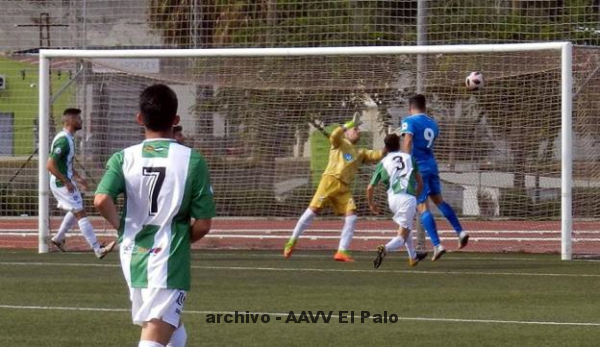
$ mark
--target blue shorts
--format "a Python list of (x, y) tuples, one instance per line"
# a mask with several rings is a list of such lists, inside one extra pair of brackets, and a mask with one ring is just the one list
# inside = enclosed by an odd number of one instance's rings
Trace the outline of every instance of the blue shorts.
[(420, 195), (418, 196), (417, 201), (418, 204), (425, 203), (430, 195), (434, 195), (441, 194), (441, 186), (439, 176), (438, 174), (434, 174), (422, 173), (422, 177), (424, 185)]

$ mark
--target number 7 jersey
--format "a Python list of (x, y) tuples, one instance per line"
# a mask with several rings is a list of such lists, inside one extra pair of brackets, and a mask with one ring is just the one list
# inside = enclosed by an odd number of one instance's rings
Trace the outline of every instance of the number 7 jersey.
[(419, 171), (423, 174), (438, 174), (438, 167), (433, 153), (434, 143), (439, 135), (439, 128), (437, 122), (432, 118), (424, 114), (416, 114), (403, 119), (401, 125), (401, 134), (409, 133), (413, 135), (413, 144), (412, 155), (419, 165)]
[(120, 227), (118, 231), (121, 247), (120, 252), (122, 268), (128, 285), (133, 288), (161, 288), (190, 290), (190, 217), (197, 219), (209, 219), (215, 216), (215, 208), (208, 170), (205, 162), (198, 152), (167, 139), (152, 139), (125, 149), (113, 155), (108, 161), (106, 171), (95, 194), (107, 194), (115, 200), (118, 194), (125, 193), (125, 202)]

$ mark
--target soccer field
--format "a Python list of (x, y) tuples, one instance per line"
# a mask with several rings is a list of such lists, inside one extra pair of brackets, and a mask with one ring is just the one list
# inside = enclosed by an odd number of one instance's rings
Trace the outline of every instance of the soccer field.
[[(408, 268), (404, 253), (389, 255), (379, 270), (372, 270), (371, 253), (357, 253), (355, 263), (335, 263), (328, 252), (298, 252), (289, 260), (283, 260), (278, 252), (254, 251), (198, 251), (193, 254), (193, 287), (185, 306), (184, 321), (188, 330), (188, 346), (389, 346), (393, 345), (434, 346), (597, 346), (600, 336), (599, 299), (600, 269), (596, 261), (561, 262), (556, 255), (489, 254), (448, 254), (438, 263), (426, 261), (415, 268)], [(39, 255), (30, 251), (0, 250), (0, 345), (8, 346), (136, 346), (139, 329), (130, 323), (128, 294), (115, 253), (98, 262), (91, 253), (58, 253)], [(207, 323), (208, 315), (227, 314), (235, 311), (259, 313), (258, 323), (223, 323)], [(361, 322), (361, 311), (369, 311), (370, 315), (397, 315), (397, 323), (375, 323), (372, 317)], [(318, 310), (332, 316), (327, 324), (321, 315), (316, 323), (308, 323)], [(304, 310), (309, 318), (297, 324), (289, 319), (291, 310), (299, 321)], [(348, 311), (354, 311), (354, 324), (351, 319)]]

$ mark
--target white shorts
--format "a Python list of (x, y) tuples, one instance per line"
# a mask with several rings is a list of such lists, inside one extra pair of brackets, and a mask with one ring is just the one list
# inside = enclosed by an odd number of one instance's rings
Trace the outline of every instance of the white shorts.
[(53, 194), (57, 201), (57, 207), (64, 210), (75, 213), (82, 211), (84, 208), (83, 204), (83, 200), (81, 194), (77, 188), (76, 183), (72, 183), (75, 185), (75, 189), (73, 193), (69, 192), (66, 186), (60, 187), (56, 187), (56, 182), (53, 176), (50, 181), (50, 187)]
[(186, 296), (186, 291), (175, 289), (149, 288), (130, 288), (130, 297), (132, 304), (132, 319), (134, 324), (140, 325), (153, 319), (159, 319), (177, 328), (179, 327), (184, 304)]
[(408, 194), (396, 194), (388, 196), (388, 200), (389, 206), (393, 214), (394, 214), (393, 219), (400, 227), (412, 230), (414, 225), (414, 220), (417, 210), (417, 202), (416, 197)]

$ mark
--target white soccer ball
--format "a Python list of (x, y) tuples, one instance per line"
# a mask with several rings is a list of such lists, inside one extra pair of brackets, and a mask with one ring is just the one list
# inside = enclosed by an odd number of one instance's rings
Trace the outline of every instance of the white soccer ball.
[(481, 72), (475, 71), (469, 74), (466, 78), (465, 83), (467, 89), (473, 91), (478, 90), (484, 87), (485, 83), (484, 82), (484, 78)]

